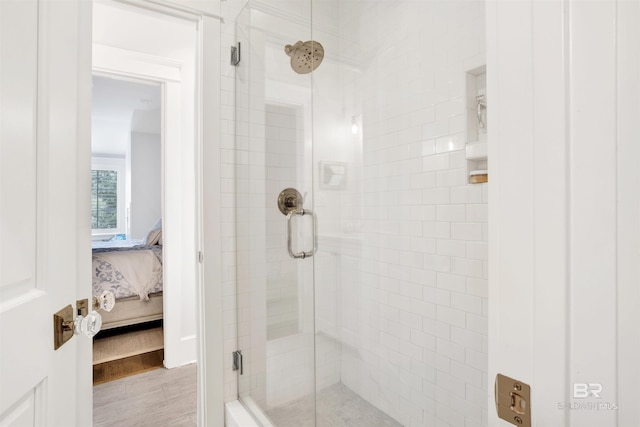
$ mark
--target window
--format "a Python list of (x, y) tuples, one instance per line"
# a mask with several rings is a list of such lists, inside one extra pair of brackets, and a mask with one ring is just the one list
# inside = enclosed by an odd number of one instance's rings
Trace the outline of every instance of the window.
[(114, 234), (125, 233), (124, 218), (124, 196), (123, 192), (124, 184), (124, 159), (110, 158), (93, 158), (91, 176), (91, 213), (92, 235), (110, 235)]
[(92, 229), (113, 229), (118, 228), (118, 172), (114, 170), (92, 170)]

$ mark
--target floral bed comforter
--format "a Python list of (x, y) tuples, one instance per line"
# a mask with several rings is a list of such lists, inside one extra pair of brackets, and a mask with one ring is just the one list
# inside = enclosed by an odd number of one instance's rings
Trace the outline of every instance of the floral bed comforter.
[(105, 290), (111, 291), (117, 299), (135, 295), (139, 295), (141, 300), (148, 300), (148, 294), (162, 291), (163, 286), (162, 267), (162, 245), (144, 246), (140, 245), (129, 248), (94, 248), (92, 259), (92, 281), (93, 295), (99, 295)]

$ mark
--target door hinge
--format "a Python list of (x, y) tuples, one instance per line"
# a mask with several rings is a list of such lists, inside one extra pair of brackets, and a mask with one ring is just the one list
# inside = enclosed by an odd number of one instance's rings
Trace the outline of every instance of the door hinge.
[(203, 263), (203, 255), (202, 251), (198, 251), (198, 259), (199, 263)]
[(233, 352), (233, 371), (237, 371), (238, 370), (240, 371), (240, 375), (243, 375), (243, 358), (242, 354), (240, 350), (238, 350)]
[(238, 41), (237, 46), (231, 46), (230, 64), (233, 66), (239, 66), (239, 64), (241, 60), (241, 43), (239, 42)]

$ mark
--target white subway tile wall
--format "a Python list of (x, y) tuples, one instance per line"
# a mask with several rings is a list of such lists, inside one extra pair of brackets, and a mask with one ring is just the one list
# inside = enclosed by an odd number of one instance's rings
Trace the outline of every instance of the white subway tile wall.
[[(315, 260), (316, 352), (315, 385), (318, 390), (340, 382), (405, 426), (483, 426), (487, 425), (487, 184), (467, 185), (465, 152), (465, 72), (484, 63), (484, 3), (480, 1), (335, 1), (314, 2), (314, 37), (324, 44), (327, 57), (313, 77), (313, 155), (305, 158), (316, 175), (318, 161), (337, 161), (347, 164), (346, 187), (337, 189), (319, 188), (317, 175), (311, 199), (318, 215), (320, 250)], [(268, 275), (268, 245), (265, 235), (266, 212), (256, 217), (252, 211), (274, 203), (256, 181), (259, 176), (283, 186), (287, 178), (277, 144), (263, 151), (265, 140), (288, 140), (281, 130), (288, 127), (265, 109), (265, 81), (257, 96), (249, 90), (248, 75), (235, 76), (243, 70), (223, 67), (222, 100), (223, 244), (225, 312), (225, 399), (236, 399), (239, 381), (231, 368), (231, 351), (241, 348), (245, 354), (245, 373), (240, 388), (274, 404), (308, 393), (308, 368), (299, 361), (313, 358), (309, 341), (304, 339), (288, 352), (266, 341), (267, 309), (257, 314), (253, 308), (266, 303), (268, 290), (256, 291), (255, 280)], [(242, 1), (222, 2), (226, 17), (222, 38), (223, 65), (228, 63), (228, 47), (241, 38), (249, 43), (248, 34), (236, 33), (236, 21)], [(269, 381), (282, 381), (287, 375), (300, 381), (268, 399)], [(236, 308), (236, 295), (245, 293), (241, 300), (256, 302)], [(271, 55), (246, 56), (242, 60), (271, 60)], [(355, 118), (359, 119), (359, 134), (351, 133)], [(262, 260), (254, 256), (262, 250)]]

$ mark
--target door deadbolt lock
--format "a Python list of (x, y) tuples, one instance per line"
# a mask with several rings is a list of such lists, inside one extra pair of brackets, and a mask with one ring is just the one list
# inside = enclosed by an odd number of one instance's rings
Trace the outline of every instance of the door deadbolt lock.
[(495, 382), (495, 398), (496, 408), (499, 418), (503, 419), (515, 425), (523, 427), (531, 427), (531, 417), (530, 386), (522, 382), (498, 373)]

